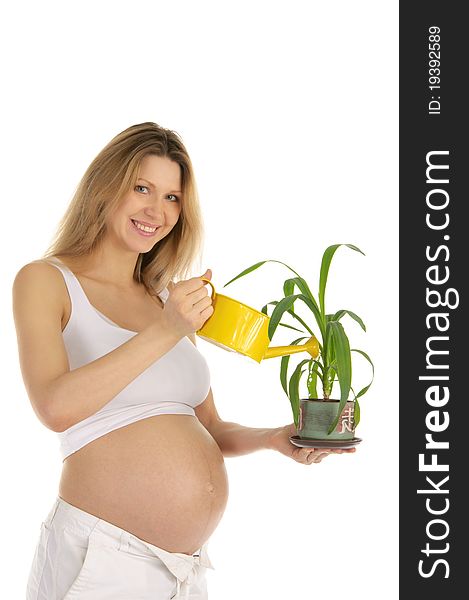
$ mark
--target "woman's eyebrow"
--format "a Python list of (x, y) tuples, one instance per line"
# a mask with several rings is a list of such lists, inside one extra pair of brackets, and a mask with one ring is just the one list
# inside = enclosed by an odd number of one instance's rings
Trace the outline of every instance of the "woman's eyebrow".
[[(145, 182), (152, 186), (154, 188), (156, 188), (155, 184), (148, 180), (147, 180), (144, 178), (139, 177), (138, 179), (140, 182), (140, 180)], [(170, 193), (182, 193), (181, 190), (171, 190)]]

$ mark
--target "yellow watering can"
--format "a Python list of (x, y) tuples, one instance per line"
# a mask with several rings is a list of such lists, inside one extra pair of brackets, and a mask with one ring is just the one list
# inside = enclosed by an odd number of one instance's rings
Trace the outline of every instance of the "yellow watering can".
[(315, 359), (319, 354), (319, 342), (313, 335), (304, 345), (296, 345), (269, 347), (268, 329), (270, 317), (263, 313), (247, 305), (227, 296), (217, 293), (214, 286), (209, 279), (201, 278), (212, 287), (212, 304), (214, 311), (201, 328), (196, 332), (200, 337), (225, 349), (237, 352), (251, 358), (260, 363), (262, 359), (283, 356), (306, 351)]

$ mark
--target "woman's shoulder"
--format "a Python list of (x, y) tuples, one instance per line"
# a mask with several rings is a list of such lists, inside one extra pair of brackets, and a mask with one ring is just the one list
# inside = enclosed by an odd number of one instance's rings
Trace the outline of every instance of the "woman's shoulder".
[(57, 279), (58, 274), (60, 278), (60, 273), (58, 273), (58, 269), (51, 264), (53, 258), (52, 256), (50, 261), (48, 258), (42, 258), (30, 261), (21, 267), (18, 271), (15, 279), (19, 278), (33, 281), (37, 279), (43, 279), (52, 280)]
[(40, 295), (49, 301), (56, 297), (62, 305), (63, 304), (65, 288), (62, 274), (47, 259), (41, 258), (27, 263), (20, 268), (16, 274), (13, 283), (13, 290), (14, 294), (21, 294), (26, 293), (35, 296)]

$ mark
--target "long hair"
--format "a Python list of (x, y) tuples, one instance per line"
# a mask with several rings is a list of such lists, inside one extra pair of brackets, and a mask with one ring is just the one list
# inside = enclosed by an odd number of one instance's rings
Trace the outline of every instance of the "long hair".
[(43, 258), (58, 256), (81, 256), (90, 254), (98, 247), (106, 232), (106, 219), (115, 209), (125, 194), (135, 186), (141, 161), (148, 154), (167, 158), (179, 164), (181, 173), (181, 211), (178, 221), (171, 231), (148, 252), (139, 254), (133, 276), (136, 281), (143, 284), (153, 294), (161, 292), (171, 280), (185, 279), (190, 273), (194, 260), (200, 257), (203, 240), (203, 224), (198, 195), (192, 164), (187, 151), (179, 135), (152, 122), (146, 122), (128, 127), (112, 139), (94, 159), (84, 174), (64, 215), (61, 220), (56, 233)]

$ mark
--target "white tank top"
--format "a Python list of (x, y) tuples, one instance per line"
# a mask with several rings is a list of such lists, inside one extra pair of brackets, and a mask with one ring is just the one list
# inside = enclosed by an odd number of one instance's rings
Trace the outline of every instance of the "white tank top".
[[(180, 414), (195, 415), (194, 408), (204, 401), (210, 389), (210, 373), (206, 360), (189, 338), (184, 337), (166, 353), (146, 369), (96, 413), (58, 434), (62, 460), (92, 441), (114, 430), (139, 420), (161, 414)], [(45, 259), (62, 272), (71, 302), (71, 316), (62, 334), (71, 370), (81, 367), (110, 352), (138, 333), (119, 326), (92, 306), (78, 280), (69, 268), (56, 257)], [(164, 303), (168, 299), (169, 292), (166, 287), (159, 295)]]

